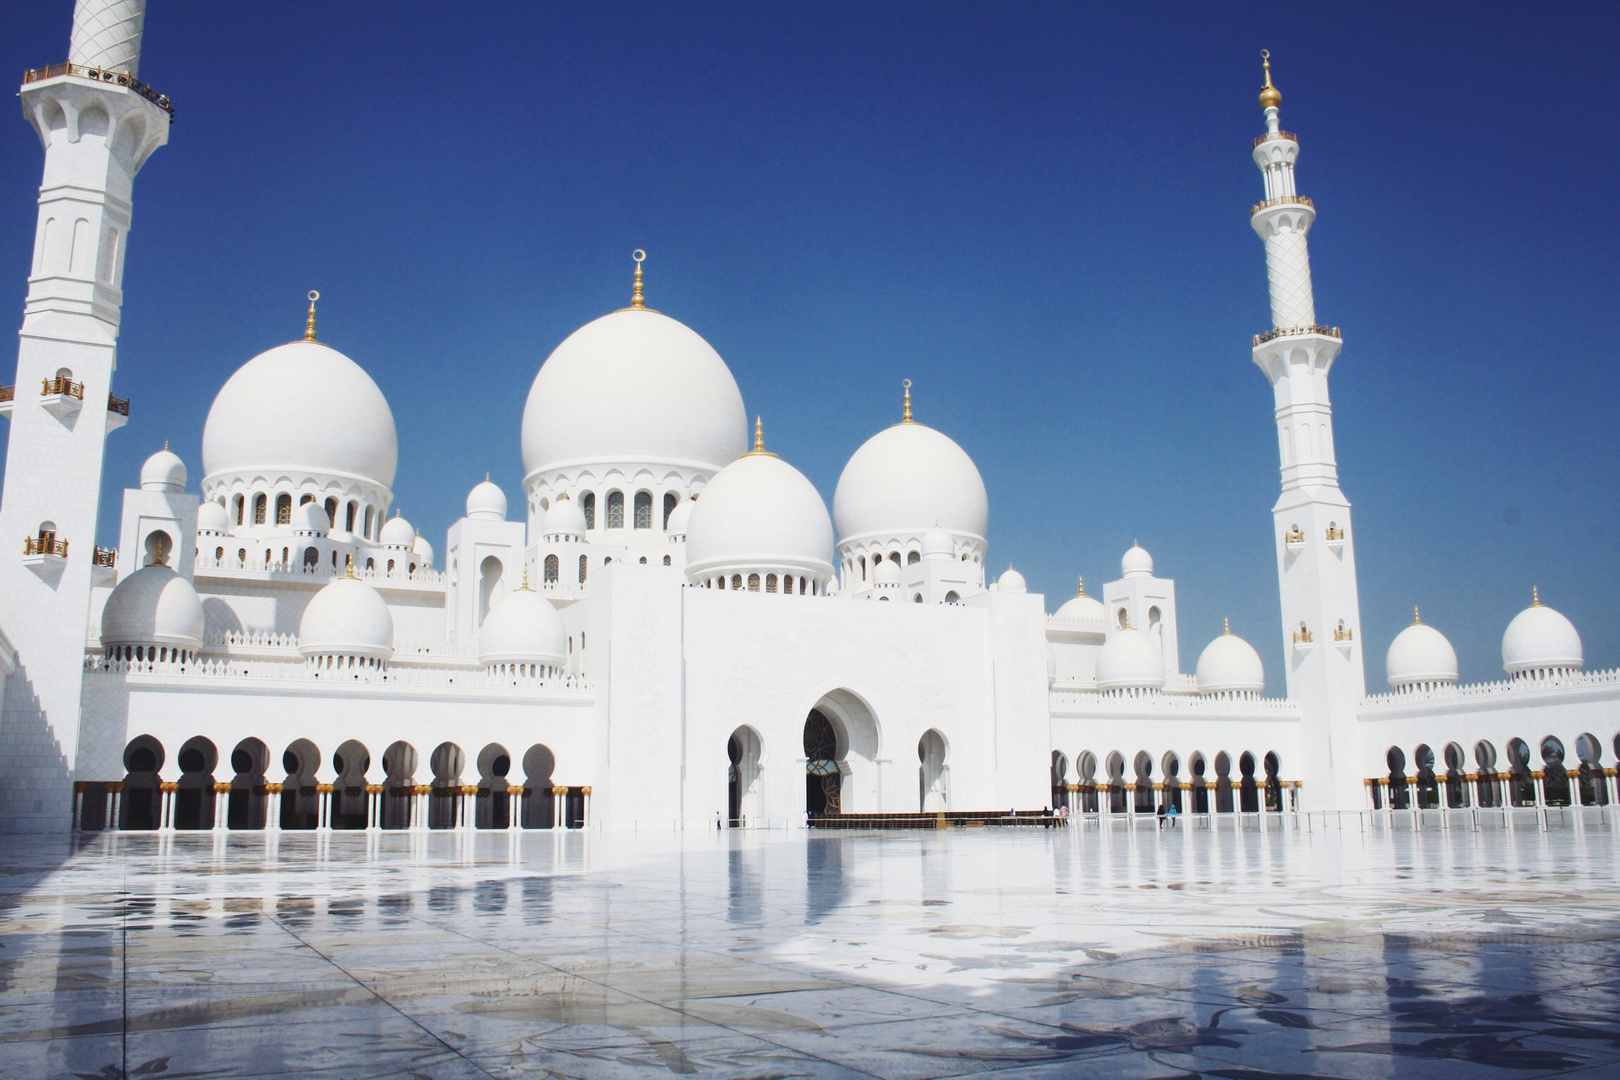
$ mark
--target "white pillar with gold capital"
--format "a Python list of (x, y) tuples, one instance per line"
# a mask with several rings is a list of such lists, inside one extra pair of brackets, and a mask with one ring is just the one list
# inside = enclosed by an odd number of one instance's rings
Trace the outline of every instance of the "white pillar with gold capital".
[(10, 422), (4, 480), (0, 492), (0, 626), (16, 645), (18, 665), (0, 715), (0, 799), (8, 809), (0, 827), (33, 831), (69, 829), (97, 515), (106, 435), (126, 419), (129, 406), (112, 395), (133, 179), (152, 152), (168, 140), (171, 118), (168, 100), (136, 79), (145, 0), (81, 0), (76, 7), (68, 61), (28, 71), (20, 92), (22, 110), (46, 149), (37, 227), (15, 379), (0, 407)]

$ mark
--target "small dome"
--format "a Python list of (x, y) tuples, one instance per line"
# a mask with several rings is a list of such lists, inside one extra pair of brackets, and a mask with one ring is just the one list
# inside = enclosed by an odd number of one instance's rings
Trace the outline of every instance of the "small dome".
[(544, 514), (542, 528), (542, 535), (555, 535), (584, 536), (586, 532), (586, 522), (584, 514), (577, 501), (570, 498), (565, 494), (561, 494), (554, 500)]
[(330, 530), (331, 524), (326, 512), (318, 502), (311, 501), (302, 503), (293, 509), (291, 517), (291, 527), (295, 533), (312, 533), (316, 535), (324, 535)]
[(372, 378), (344, 354), (315, 341), (295, 341), (261, 353), (235, 372), (218, 393), (210, 409), (203, 434), (203, 458), (206, 476), (270, 471), (365, 480), (387, 489), (393, 481), (397, 460), (397, 433), (388, 403)]
[(1067, 601), (1056, 611), (1057, 619), (1079, 622), (1092, 622), (1102, 625), (1106, 625), (1106, 610), (1098, 599), (1084, 594), (1083, 579), (1078, 582), (1078, 590), (1076, 596)]
[(1153, 575), (1154, 565), (1151, 555), (1138, 544), (1134, 544), (1122, 558), (1121, 566), (1123, 576), (1149, 576)]
[(166, 443), (163, 449), (149, 457), (142, 466), (140, 477), (140, 486), (142, 490), (170, 492), (184, 492), (187, 480), (187, 471), (182, 459), (170, 451)]
[(417, 535), (414, 539), (412, 546), (412, 551), (418, 561), (419, 565), (428, 568), (432, 568), (434, 557), (434, 548), (423, 536)]
[(1579, 669), (1584, 663), (1583, 647), (1578, 633), (1570, 621), (1556, 610), (1540, 605), (1538, 593), (1533, 593), (1533, 604), (1519, 613), (1508, 625), (1502, 640), (1503, 667), (1509, 675), (1531, 672)]
[(101, 617), (101, 640), (104, 646), (125, 645), (164, 645), (196, 650), (201, 648), (204, 631), (204, 614), (201, 602), (192, 584), (167, 566), (153, 565), (138, 570), (118, 584), (106, 601)]
[(872, 569), (872, 580), (875, 585), (899, 584), (901, 577), (901, 572), (898, 564), (889, 559), (880, 559)]
[(345, 576), (334, 580), (318, 591), (305, 608), (299, 627), (299, 648), (304, 657), (326, 654), (387, 659), (393, 654), (394, 626), (387, 604), (371, 585), (354, 577)]
[(567, 631), (560, 615), (546, 599), (525, 585), (498, 602), (485, 618), (479, 632), (479, 656), (484, 665), (503, 663), (535, 663), (560, 667), (566, 664)]
[(1264, 689), (1264, 668), (1259, 654), (1247, 641), (1230, 633), (1229, 629), (1209, 643), (1200, 655), (1196, 669), (1197, 686), (1200, 693), (1261, 693)]
[(697, 496), (693, 495), (679, 502), (671, 512), (666, 527), (666, 533), (671, 536), (685, 536), (688, 531), (689, 523)]
[(470, 490), (465, 503), (465, 516), (472, 519), (505, 520), (508, 508), (508, 501), (502, 489), (491, 481), (486, 473), (486, 479)]
[(832, 524), (820, 494), (800, 472), (771, 453), (749, 453), (716, 473), (691, 512), (687, 537), (688, 581), (698, 581), (719, 569), (775, 566), (807, 570), (823, 583), (833, 574), (830, 559), (833, 546)]
[(1414, 619), (1414, 623), (1400, 632), (1391, 643), (1386, 654), (1386, 673), (1391, 688), (1430, 683), (1455, 684), (1460, 676), (1456, 651), (1444, 635), (1434, 628)]
[(1010, 566), (997, 580), (998, 591), (1013, 593), (1027, 593), (1027, 585), (1023, 575)]
[(955, 556), (955, 544), (950, 532), (936, 525), (923, 534), (921, 545), (921, 557), (925, 560), (953, 560)]
[(396, 511), (396, 516), (385, 523), (381, 529), (379, 539), (384, 546), (410, 548), (414, 545), (416, 534), (414, 527)]
[(523, 412), (521, 443), (526, 475), (574, 464), (627, 463), (721, 468), (747, 450), (747, 419), (738, 385), (721, 357), (700, 335), (676, 320), (649, 309), (626, 309), (603, 316), (575, 331), (552, 352), (535, 377)]
[(981, 476), (969, 455), (950, 438), (929, 426), (905, 421), (877, 433), (855, 451), (842, 472), (835, 491), (834, 512), (840, 542), (875, 534), (918, 535), (936, 525), (955, 535), (984, 539), (988, 526), (988, 496)]
[(202, 502), (198, 508), (197, 527), (200, 532), (223, 533), (229, 529), (229, 514), (225, 507), (219, 503), (211, 500)]
[(1153, 639), (1144, 631), (1128, 628), (1114, 633), (1097, 654), (1096, 679), (1098, 687), (1103, 691), (1118, 689), (1162, 689), (1166, 681), (1165, 665), (1162, 653)]

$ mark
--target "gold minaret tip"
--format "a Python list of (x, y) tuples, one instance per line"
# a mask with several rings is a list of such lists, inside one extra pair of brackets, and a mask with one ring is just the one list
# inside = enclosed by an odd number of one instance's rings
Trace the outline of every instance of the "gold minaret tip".
[(170, 441), (166, 440), (165, 441), (163, 449), (166, 453), (170, 449), (169, 442)]
[(1231, 634), (1229, 622), (1229, 617), (1223, 617), (1223, 636), (1230, 636)]
[(1414, 605), (1414, 612), (1413, 625), (1421, 625), (1421, 619), (1418, 605)]
[(486, 471), (486, 475), (485, 482), (490, 482), (491, 476), (490, 472)]
[(304, 340), (313, 342), (317, 340), (316, 331), (316, 301), (321, 297), (317, 290), (310, 290), (308, 294), (309, 306), (307, 316)]
[(638, 249), (633, 252), (632, 256), (636, 264), (634, 276), (633, 293), (630, 308), (636, 310), (645, 310), (642, 264), (646, 258), (645, 250)]
[(1539, 601), (1539, 593), (1537, 587), (1533, 586), (1532, 595), (1533, 593), (1532, 606), (1540, 606)]
[(1085, 597), (1083, 575), (1077, 577), (1077, 590), (1076, 597)]
[(902, 383), (904, 390), (903, 414), (902, 423), (914, 423), (913, 418), (911, 402), (910, 390), (912, 383), (910, 379), (904, 379)]
[(1280, 91), (1272, 84), (1269, 58), (1270, 54), (1268, 49), (1261, 49), (1261, 55), (1263, 60), (1264, 78), (1264, 86), (1259, 96), (1259, 103), (1262, 109), (1275, 108), (1280, 105), (1281, 97)]

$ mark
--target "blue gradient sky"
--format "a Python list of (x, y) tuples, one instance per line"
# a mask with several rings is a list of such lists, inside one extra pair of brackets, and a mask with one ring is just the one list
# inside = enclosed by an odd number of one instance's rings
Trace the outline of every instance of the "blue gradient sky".
[[(1100, 587), (1135, 537), (1178, 584), (1184, 667), (1227, 616), (1266, 658), (1270, 692), (1282, 693), (1282, 643), (1269, 512), (1278, 488), (1271, 391), (1249, 357), (1249, 336), (1269, 326), (1262, 250), (1247, 221), (1262, 186), (1248, 147), (1260, 130), (1258, 49), (1273, 50), (1286, 127), (1302, 136), (1300, 186), (1320, 212), (1311, 240), (1319, 315), (1346, 335), (1332, 383), (1341, 481), (1355, 508), (1369, 686), (1383, 687), (1383, 651), (1417, 604), (1457, 644), (1465, 679), (1500, 677), (1499, 632), (1537, 586), (1584, 634), (1589, 667), (1620, 663), (1615, 337), (1620, 9), (1613, 5), (1292, 5), (1029, 5), (574, 5), (312, 2), (253, 5), (151, 0), (141, 75), (176, 102), (175, 131), (138, 179), (116, 390), (134, 398), (132, 422), (110, 439), (101, 542), (115, 543), (120, 492), (166, 438), (200, 479), (200, 434), (212, 395), (239, 364), (301, 331), (304, 290), (321, 289), (321, 337), (365, 366), (389, 397), (401, 435), (396, 504), (439, 548), (468, 488), (488, 470), (520, 505), (519, 420), (530, 380), (550, 350), (577, 326), (628, 301), (631, 248), (646, 247), (649, 303), (697, 329), (725, 356), (772, 446), (831, 496), (843, 463), (863, 439), (899, 417), (899, 379), (913, 378), (918, 418), (949, 433), (977, 460), (991, 494), (991, 567), (1017, 566), (1055, 609), (1081, 572)], [(0, 260), (12, 312), (21, 313), (42, 152), (18, 116), (0, 126)], [(0, 68), (14, 73), (66, 57), (70, 2), (7, 5)]]

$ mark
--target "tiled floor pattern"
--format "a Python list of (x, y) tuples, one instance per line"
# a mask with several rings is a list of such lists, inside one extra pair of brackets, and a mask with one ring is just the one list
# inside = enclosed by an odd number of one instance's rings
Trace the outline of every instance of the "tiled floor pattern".
[(967, 830), (894, 834), (739, 832), (674, 835), (98, 835), (75, 851), (9, 836), (0, 841), (0, 1075), (8, 1077), (630, 1077), (945, 1077), (994, 1071), (1008, 1080), (1076, 1076), (1268, 1078), (1620, 1076), (1620, 838), (1611, 813), (1537, 827), (1408, 831), (1340, 829), (1227, 830)]

